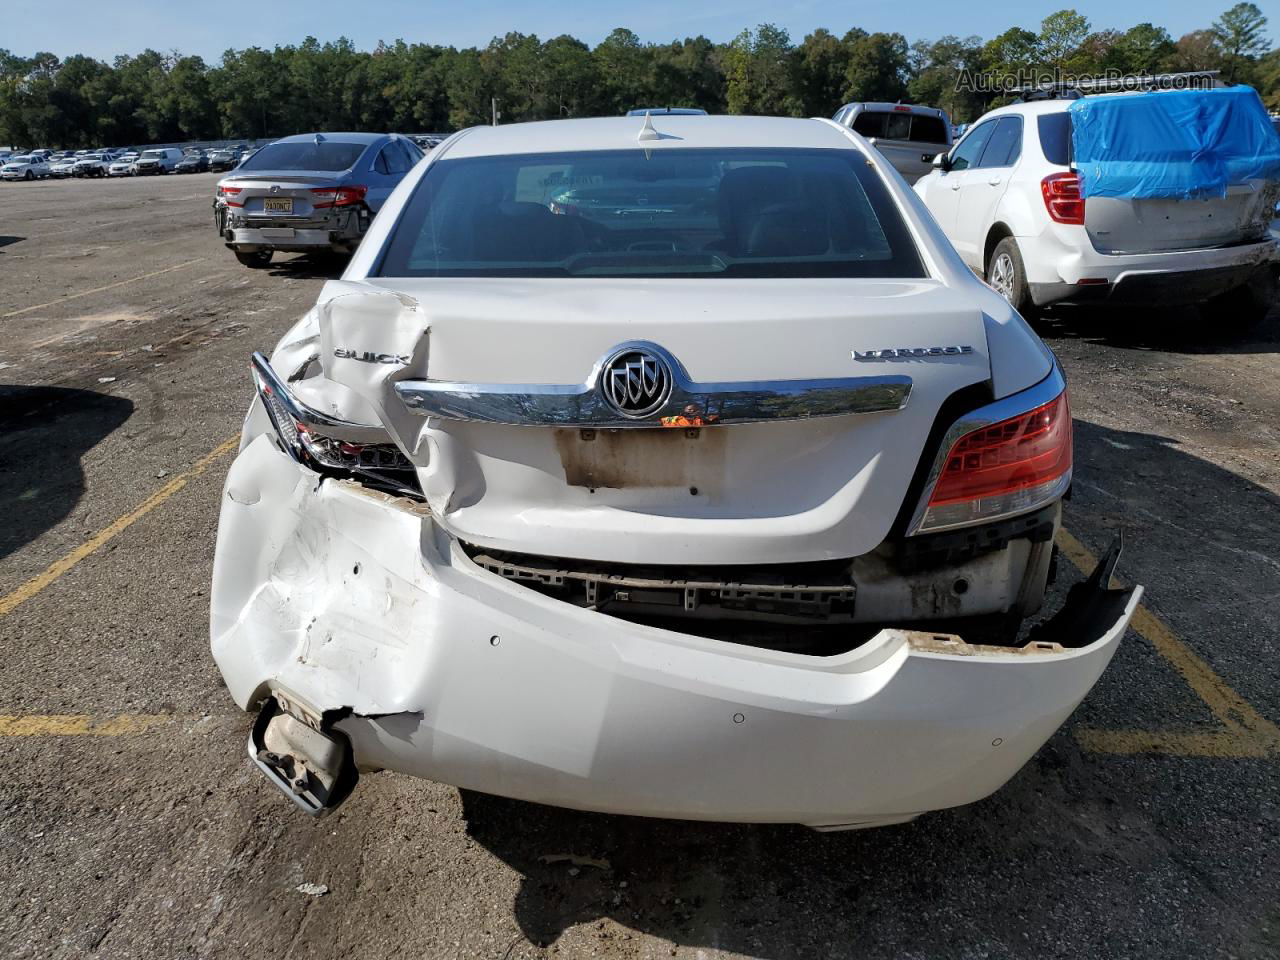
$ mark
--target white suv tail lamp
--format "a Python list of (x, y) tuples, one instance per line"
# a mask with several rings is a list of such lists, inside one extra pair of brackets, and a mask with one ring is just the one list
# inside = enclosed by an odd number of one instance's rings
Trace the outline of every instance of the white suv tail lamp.
[(1084, 225), (1085, 203), (1081, 195), (1081, 187), (1079, 175), (1075, 172), (1060, 172), (1044, 177), (1041, 182), (1042, 194), (1048, 215), (1057, 223), (1076, 225)]
[(929, 496), (923, 516), (914, 533), (923, 533), (982, 522), (1032, 511), (1061, 498), (1070, 482), (1072, 467), (1072, 426), (1066, 389), (1055, 398), (1032, 410), (967, 432), (953, 442)]

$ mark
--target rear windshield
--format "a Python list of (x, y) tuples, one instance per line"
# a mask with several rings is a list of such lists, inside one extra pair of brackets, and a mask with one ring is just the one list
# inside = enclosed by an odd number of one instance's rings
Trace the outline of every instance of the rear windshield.
[(922, 277), (925, 271), (900, 214), (876, 172), (853, 150), (749, 149), (683, 149), (646, 152), (636, 150), (504, 156), (444, 160), (432, 166), (411, 197), (385, 251), (377, 274), (390, 277), (490, 276), (687, 277)]
[(1071, 161), (1071, 118), (1067, 112), (1040, 115), (1037, 120), (1040, 143), (1046, 160), (1057, 166), (1069, 166)]
[(335, 172), (351, 169), (369, 144), (326, 140), (318, 142), (313, 141), (274, 143), (264, 147), (241, 164), (241, 170), (290, 170)]
[(946, 126), (941, 117), (915, 114), (904, 111), (887, 112), (881, 111), (863, 111), (854, 118), (852, 129), (865, 137), (869, 137), (936, 144), (948, 143)]

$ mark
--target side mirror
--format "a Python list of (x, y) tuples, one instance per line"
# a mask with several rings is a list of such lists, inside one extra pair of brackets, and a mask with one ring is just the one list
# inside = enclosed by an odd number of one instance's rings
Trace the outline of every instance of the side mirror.
[(952, 164), (948, 153), (939, 153), (933, 157), (932, 165), (935, 169), (939, 169), (943, 172), (949, 172), (952, 168)]
[(866, 138), (868, 143), (874, 147), (877, 143), (879, 138), (874, 136)]

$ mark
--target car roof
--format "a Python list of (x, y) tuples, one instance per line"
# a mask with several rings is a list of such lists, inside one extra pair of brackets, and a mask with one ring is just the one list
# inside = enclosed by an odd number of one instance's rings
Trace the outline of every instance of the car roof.
[[(339, 142), (371, 144), (390, 135), (386, 134), (359, 132), (315, 132), (284, 137), (273, 142), (277, 143), (312, 142), (318, 135), (326, 140)], [(237, 144), (238, 147), (244, 144)]]
[(656, 134), (652, 139), (637, 139), (647, 122), (643, 117), (612, 117), (543, 121), (471, 128), (453, 140), (447, 151), (448, 158), (457, 158), (534, 153), (600, 151), (641, 147), (653, 150), (782, 146), (800, 148), (855, 148), (843, 128), (824, 120), (772, 117), (705, 115), (664, 115), (650, 118)]
[[(1049, 114), (1066, 112), (1070, 106), (1075, 101), (1067, 99), (1052, 99), (1010, 104), (993, 110), (977, 119), (984, 120), (992, 116), (1019, 115), (1039, 116)], [(979, 122), (975, 120), (973, 124)]]

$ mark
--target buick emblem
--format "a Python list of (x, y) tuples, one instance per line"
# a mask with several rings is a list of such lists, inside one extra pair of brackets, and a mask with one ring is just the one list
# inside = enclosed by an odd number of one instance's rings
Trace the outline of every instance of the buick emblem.
[(599, 388), (607, 404), (626, 418), (640, 419), (653, 414), (665, 404), (670, 394), (673, 376), (666, 361), (654, 353), (632, 348), (616, 353), (604, 364), (600, 377)]

